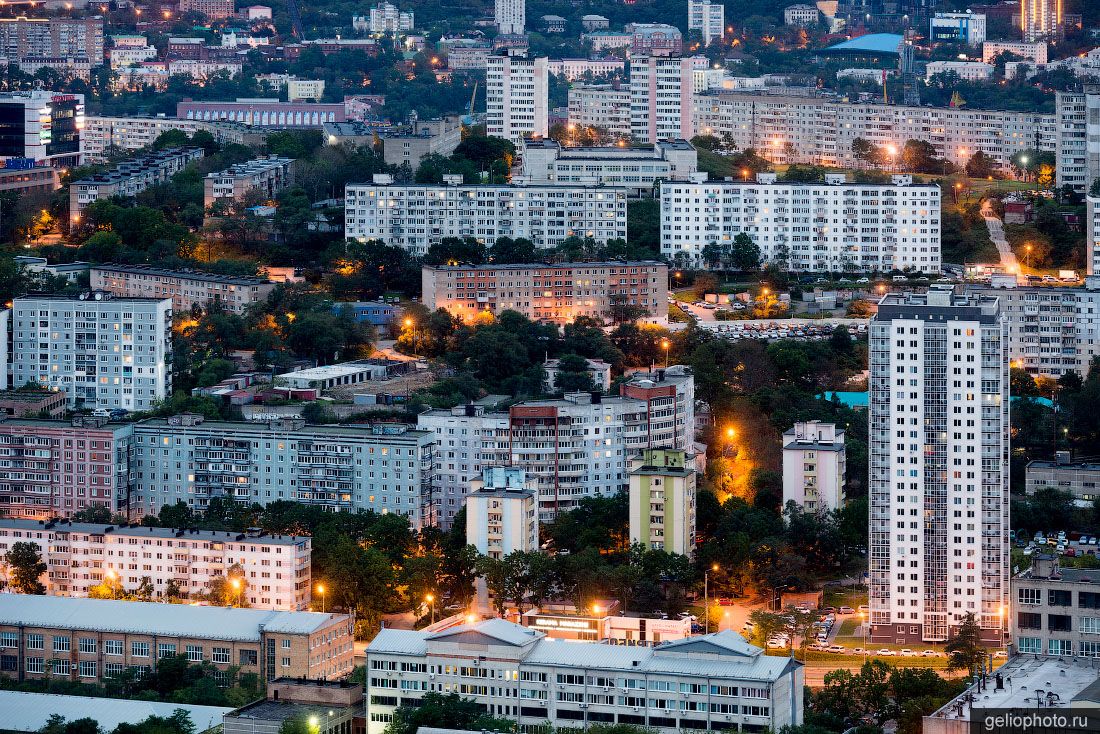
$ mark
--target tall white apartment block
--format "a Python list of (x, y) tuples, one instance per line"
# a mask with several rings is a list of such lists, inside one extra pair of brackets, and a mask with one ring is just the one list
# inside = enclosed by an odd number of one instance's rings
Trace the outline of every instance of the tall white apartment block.
[(384, 629), (366, 646), (367, 734), (382, 734), (397, 707), (416, 705), (426, 691), (460, 691), (490, 715), (515, 721), (519, 731), (535, 726), (582, 728), (595, 723), (644, 726), (659, 734), (678, 734), (686, 730), (756, 732), (800, 725), (803, 720), (803, 665), (792, 658), (766, 655), (732, 630), (675, 640), (658, 645), (619, 645), (549, 639), (543, 632), (496, 618), (439, 631)]
[(663, 255), (703, 265), (703, 249), (709, 244), (730, 244), (740, 232), (749, 235), (760, 249), (763, 262), (794, 270), (813, 271), (902, 269), (936, 273), (940, 266), (940, 187), (914, 183), (910, 175), (893, 175), (891, 184), (859, 184), (847, 182), (843, 174), (827, 174), (824, 183), (779, 182), (773, 173), (760, 173), (756, 182), (667, 182), (661, 186), (661, 246)]
[(1086, 196), (1086, 251), (1085, 255), (1087, 275), (1100, 275), (1100, 197)]
[(702, 37), (704, 46), (710, 45), (715, 40), (719, 40), (723, 37), (725, 28), (724, 17), (724, 4), (707, 0), (688, 0), (688, 30), (699, 30)]
[(473, 237), (482, 242), (493, 243), (498, 237), (527, 238), (539, 248), (551, 248), (570, 236), (591, 238), (601, 243), (626, 236), (626, 204), (628, 189), (593, 185), (463, 185), (459, 175), (444, 185), (394, 184), (390, 175), (375, 174), (373, 184), (347, 184), (345, 191), (345, 231), (348, 238), (363, 241), (377, 239), (419, 255), (425, 254), (430, 246), (446, 237)]
[(1063, 22), (1063, 0), (1021, 0), (1019, 5), (1021, 28), (1025, 42), (1046, 41), (1058, 41), (1064, 33)]
[(766, 157), (784, 163), (808, 163), (846, 168), (867, 167), (852, 153), (852, 142), (860, 137), (880, 147), (895, 146), (899, 151), (909, 139), (925, 140), (934, 146), (938, 155), (955, 165), (964, 166), (979, 149), (1004, 170), (1010, 170), (1012, 156), (1028, 149), (1055, 152), (1055, 114), (959, 108), (941, 108), (883, 104), (879, 102), (842, 102), (818, 96), (771, 96), (750, 91), (724, 91), (695, 95), (695, 128), (699, 134), (728, 135), (738, 148), (753, 148)]
[(116, 297), (109, 293), (96, 291), (76, 297), (53, 295), (30, 295), (15, 299), (12, 310), (12, 376), (14, 385), (20, 386), (30, 382), (65, 391), (70, 407), (146, 411), (170, 395), (172, 378), (168, 360), (172, 346), (172, 303), (170, 299)]
[(400, 11), (398, 7), (388, 2), (380, 2), (369, 10), (369, 30), (371, 34), (380, 35), (389, 35), (408, 32), (414, 28), (414, 11)]
[(1056, 118), (1057, 132), (1055, 158), (1056, 184), (1059, 188), (1068, 185), (1077, 191), (1087, 192), (1091, 183), (1088, 177), (1088, 149), (1086, 96), (1083, 92), (1057, 91), (1055, 95), (1056, 99)]
[(843, 505), (846, 464), (845, 433), (833, 424), (816, 421), (798, 422), (783, 434), (783, 504), (793, 501), (806, 511), (813, 513), (839, 510)]
[[(548, 133), (548, 57), (528, 57), (515, 49), (509, 49), (504, 52), (487, 56), (486, 93), (486, 122), (488, 135), (504, 138), (518, 144), (524, 137), (546, 137)], [(510, 4), (515, 0), (501, 0)]]
[(658, 56), (639, 56), (630, 60), (630, 99), (631, 133), (637, 142), (654, 143), (662, 140), (681, 139), (690, 140), (694, 135), (693, 105), (694, 69), (706, 66), (707, 60), (702, 57)]
[(936, 12), (929, 22), (930, 29), (929, 38), (933, 43), (962, 43), (972, 46), (979, 46), (986, 41), (986, 18), (985, 14), (966, 12), (962, 13), (948, 12)]
[(499, 34), (521, 35), (525, 33), (526, 7), (526, 0), (495, 0), (495, 7), (494, 18)]
[(575, 83), (571, 85), (568, 94), (568, 114), (570, 123), (582, 127), (596, 127), (607, 130), (611, 134), (628, 139), (631, 135), (631, 91), (628, 85), (598, 84)]
[(629, 530), (631, 543), (639, 543), (650, 549), (655, 549), (681, 555), (690, 555), (695, 551), (696, 535), (696, 475), (692, 463), (692, 456), (684, 450), (653, 448), (644, 450), (641, 455), (631, 460), (629, 475)]
[[(536, 482), (528, 479), (523, 468), (500, 466), (485, 468), (479, 478), (471, 482), (470, 492), (466, 499), (466, 543), (474, 546), (481, 555), (500, 560), (514, 552), (539, 551), (539, 527), (538, 496)], [(484, 612), (491, 611), (487, 586), (483, 577), (479, 577), (476, 583), (478, 608)]]
[(82, 523), (60, 520), (40, 520), (0, 519), (0, 553), (6, 553), (16, 541), (37, 544), (48, 569), (42, 580), (49, 596), (87, 597), (90, 588), (107, 580), (131, 591), (148, 577), (156, 595), (166, 595), (173, 580), (182, 597), (208, 592), (210, 582), (219, 576), (227, 577), (232, 566), (239, 566), (247, 585), (244, 598), (252, 608), (297, 611), (309, 609), (311, 593), (311, 539), (307, 536), (275, 535), (257, 532), (243, 533), (219, 531)]
[(1084, 86), (1085, 108), (1085, 182), (1084, 191), (1089, 192), (1094, 183), (1100, 179), (1100, 84), (1094, 85), (1090, 84)]
[(959, 295), (949, 288), (932, 288), (926, 293), (890, 294), (883, 298), (870, 327), (869, 487), (870, 493), (870, 638), (872, 643), (945, 642), (968, 612), (978, 621), (984, 639), (1001, 644), (1006, 627), (1009, 598), (1009, 363), (1006, 351), (1008, 331), (997, 298), (975, 294)]
[(788, 6), (784, 10), (784, 21), (785, 25), (809, 28), (815, 27), (819, 22), (821, 18), (821, 12), (815, 5), (805, 4), (797, 4)]

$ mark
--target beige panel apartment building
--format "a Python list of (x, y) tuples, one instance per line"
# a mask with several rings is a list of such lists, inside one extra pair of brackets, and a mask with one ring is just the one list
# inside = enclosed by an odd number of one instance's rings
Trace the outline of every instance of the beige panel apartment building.
[(423, 303), (431, 310), (443, 308), (460, 317), (470, 319), (482, 311), (498, 314), (505, 310), (515, 310), (532, 319), (564, 324), (583, 316), (605, 319), (614, 306), (637, 306), (645, 309), (650, 320), (667, 320), (668, 265), (654, 261), (624, 261), (545, 264), (427, 266), (422, 269)]
[(214, 301), (219, 301), (227, 311), (242, 313), (251, 305), (266, 299), (276, 284), (260, 277), (233, 276), (190, 270), (173, 270), (147, 266), (134, 266), (108, 263), (90, 268), (90, 281), (92, 290), (109, 292), (119, 296), (132, 297), (171, 298), (174, 312), (186, 313), (194, 306), (204, 307)]
[(174, 582), (181, 594), (192, 597), (208, 591), (210, 582), (217, 577), (228, 577), (230, 569), (239, 565), (245, 583), (241, 593), (244, 601), (253, 608), (298, 611), (309, 609), (311, 597), (311, 538), (298, 536), (68, 522), (61, 520), (0, 519), (0, 554), (7, 553), (15, 542), (31, 542), (38, 546), (48, 571), (41, 577), (49, 596), (87, 597), (90, 589), (107, 579), (130, 591), (148, 577), (157, 596), (166, 596), (169, 582)]
[(95, 683), (132, 669), (149, 672), (161, 657), (184, 655), (191, 662), (209, 661), (221, 672), (237, 666), (241, 673), (254, 673), (269, 681), (279, 677), (339, 679), (350, 674), (354, 668), (354, 618), (344, 614), (297, 612), (10, 594), (0, 595), (0, 668), (19, 681), (49, 678)]

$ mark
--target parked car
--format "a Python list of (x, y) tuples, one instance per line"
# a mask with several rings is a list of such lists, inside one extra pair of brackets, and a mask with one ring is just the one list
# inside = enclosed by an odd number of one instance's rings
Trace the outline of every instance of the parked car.
[(921, 657), (939, 657), (940, 653), (934, 650), (927, 649), (921, 652)]
[(919, 656), (919, 653), (907, 648), (900, 650), (900, 656), (907, 657), (915, 657)]
[(895, 656), (896, 654), (894, 651), (886, 648), (881, 648), (883, 649), (878, 650), (875, 654), (879, 656)]
[(835, 653), (843, 653), (846, 649), (844, 645), (835, 644), (828, 647), (828, 651)]
[(847, 615), (852, 614), (856, 611), (854, 609), (848, 606), (840, 606), (838, 613), (842, 615)]

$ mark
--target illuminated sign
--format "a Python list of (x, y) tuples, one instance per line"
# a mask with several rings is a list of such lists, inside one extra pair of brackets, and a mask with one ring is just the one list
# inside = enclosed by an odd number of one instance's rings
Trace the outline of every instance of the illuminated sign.
[(32, 158), (9, 158), (5, 159), (0, 159), (0, 168), (12, 170), (28, 170), (36, 167), (36, 160)]
[(535, 627), (542, 627), (560, 629), (585, 630), (593, 630), (595, 620), (588, 619), (568, 618), (537, 617), (534, 622)]

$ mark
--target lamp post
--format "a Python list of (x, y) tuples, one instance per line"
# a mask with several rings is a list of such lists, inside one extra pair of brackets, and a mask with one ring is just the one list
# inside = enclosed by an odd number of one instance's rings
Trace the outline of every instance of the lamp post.
[(1033, 247), (1030, 243), (1025, 246), (1026, 255), (1025, 258), (1028, 269), (1030, 269), (1030, 258)]
[(416, 334), (415, 323), (412, 318), (404, 318), (404, 325), (410, 332), (410, 344), (413, 352), (412, 356), (416, 359)]
[(429, 605), (431, 614), (431, 624), (434, 624), (434, 619), (435, 615), (434, 610), (434, 595), (430, 593), (425, 596), (425, 602)]
[(318, 593), (321, 598), (322, 613), (326, 612), (325, 611), (325, 597), (326, 589), (323, 584), (318, 584), (316, 588)]
[(661, 339), (661, 346), (664, 350), (665, 357), (664, 364), (665, 368), (667, 368), (669, 364), (669, 357), (670, 341), (666, 338)]
[(241, 594), (242, 588), (241, 579), (235, 578), (230, 581), (231, 585), (235, 591), (237, 596), (237, 606), (240, 607), (241, 605)]
[(713, 571), (717, 572), (719, 568), (717, 564), (712, 564), (711, 567), (704, 571), (704, 583), (705, 625), (704, 627), (705, 633), (709, 633), (709, 619), (710, 615), (709, 606), (709, 573)]
[(859, 614), (861, 622), (861, 627), (863, 640), (864, 658), (864, 662), (867, 663), (868, 654), (867, 645), (868, 647), (867, 636), (867, 632), (866, 613), (860, 610)]

